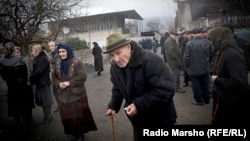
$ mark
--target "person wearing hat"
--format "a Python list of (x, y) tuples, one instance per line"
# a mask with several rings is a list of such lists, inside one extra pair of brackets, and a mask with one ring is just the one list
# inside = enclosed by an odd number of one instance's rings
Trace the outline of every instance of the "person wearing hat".
[[(123, 108), (133, 127), (134, 141), (141, 141), (146, 139), (142, 137), (143, 129), (147, 129), (166, 128), (176, 123), (177, 116), (173, 99), (175, 92), (173, 81), (172, 82), (170, 71), (165, 62), (157, 55), (147, 50), (143, 50), (141, 46), (134, 41), (126, 39), (122, 34), (118, 33), (114, 33), (107, 37), (107, 49), (103, 54), (108, 54), (111, 58), (111, 67), (110, 69), (111, 81), (113, 85), (112, 90), (112, 94), (110, 102), (108, 104), (108, 109), (106, 113), (107, 116), (113, 116), (120, 111), (121, 107), (122, 106)], [(123, 106), (122, 105), (124, 98), (125, 102)]]
[(64, 129), (64, 133), (67, 135), (71, 135), (74, 141), (84, 141), (84, 134), (93, 131), (97, 130), (97, 128), (88, 103), (87, 90), (86, 92), (85, 83), (87, 78), (87, 74), (84, 67), (84, 64), (80, 61), (76, 59), (73, 51), (70, 45), (66, 43), (59, 43), (58, 46), (58, 50), (59, 56), (61, 61), (57, 61), (52, 72), (52, 76), (53, 84), (58, 87), (58, 106), (59, 112)]
[(213, 49), (210, 41), (206, 39), (201, 37), (202, 28), (194, 28), (192, 32), (193, 39), (187, 42), (186, 47), (184, 53), (184, 64), (188, 74), (190, 77), (192, 85), (192, 88), (194, 100), (190, 103), (197, 105), (209, 104), (210, 102), (209, 81), (209, 65), (212, 60), (213, 56)]
[(32, 113), (32, 109), (35, 107), (33, 97), (32, 88), (31, 90), (28, 84), (28, 78), (27, 67), (22, 57), (14, 55), (15, 46), (13, 42), (9, 42), (4, 45), (5, 51), (5, 56), (1, 58), (0, 59), (0, 74), (4, 81), (5, 80), (8, 88), (7, 92), (8, 104), (8, 116), (13, 117), (14, 117), (15, 123), (15, 128), (20, 132), (25, 132), (29, 130), (30, 124), (31, 124), (33, 120)]
[(94, 47), (93, 46), (92, 53), (94, 57), (94, 61), (95, 71), (97, 72), (97, 76), (100, 76), (102, 71), (103, 71), (103, 61), (102, 50), (97, 42), (94, 42), (92, 43)]
[(175, 86), (175, 92), (180, 93), (185, 93), (185, 90), (180, 87), (180, 73), (182, 66), (181, 57), (181, 53), (178, 45), (177, 44), (177, 36), (180, 35), (176, 32), (172, 32), (174, 31), (170, 32), (170, 36), (167, 39), (164, 44), (165, 52), (167, 59), (169, 67), (170, 67)]
[(205, 27), (204, 29), (203, 27), (202, 33), (202, 37), (209, 39), (209, 32), (213, 29), (210, 27)]
[(239, 48), (241, 48), (244, 52), (244, 57), (246, 62), (247, 68), (246, 68), (250, 76), (250, 41), (249, 39), (247, 40), (241, 37), (238, 37), (235, 33), (234, 27), (233, 25), (229, 23), (226, 23), (221, 26), (224, 27), (225, 27), (230, 29), (231, 31), (231, 35), (233, 36), (237, 43)]

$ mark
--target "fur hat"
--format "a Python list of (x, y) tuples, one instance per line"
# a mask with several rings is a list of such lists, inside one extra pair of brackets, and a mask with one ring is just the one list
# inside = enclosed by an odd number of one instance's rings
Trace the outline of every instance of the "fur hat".
[(123, 46), (124, 45), (128, 44), (132, 41), (131, 40), (127, 40), (126, 37), (125, 39), (121, 33), (116, 33), (112, 34), (106, 38), (106, 47), (108, 49), (104, 52), (103, 53), (105, 54), (115, 50), (116, 49), (117, 49)]

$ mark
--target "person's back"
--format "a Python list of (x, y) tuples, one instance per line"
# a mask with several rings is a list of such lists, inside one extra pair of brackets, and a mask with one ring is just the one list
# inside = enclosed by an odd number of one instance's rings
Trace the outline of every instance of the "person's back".
[(151, 42), (151, 45), (155, 54), (157, 53), (158, 46), (158, 42), (155, 38), (155, 36)]
[(233, 25), (229, 23), (226, 23), (221, 26), (224, 27), (225, 27), (230, 29), (232, 34), (238, 45), (238, 47), (242, 49), (246, 65), (246, 70), (248, 74), (248, 79), (249, 91), (250, 89), (250, 41), (248, 41), (240, 37), (239, 37), (235, 34), (234, 27)]
[(22, 58), (21, 57), (9, 56), (10, 57), (5, 57), (0, 59), (0, 64), (2, 68), (1, 70), (1, 74), (3, 78), (6, 82), (9, 87), (18, 87), (18, 86), (23, 84), (23, 82), (27, 83), (27, 70), (26, 66), (22, 60)]
[(189, 41), (188, 40), (186, 47), (184, 55), (185, 66), (190, 76), (198, 76), (204, 74), (209, 73), (209, 62), (212, 60), (213, 52), (211, 45), (211, 43), (207, 40), (200, 37), (196, 37)]
[(102, 50), (97, 42), (93, 42), (94, 48), (93, 46), (92, 53), (94, 55), (94, 59), (95, 71), (96, 71), (98, 76), (100, 76), (102, 71), (104, 70), (103, 65), (103, 61)]
[(236, 41), (238, 45), (244, 52), (244, 56), (246, 63), (246, 68), (248, 71), (249, 73), (250, 71), (250, 42), (240, 37), (235, 36)]

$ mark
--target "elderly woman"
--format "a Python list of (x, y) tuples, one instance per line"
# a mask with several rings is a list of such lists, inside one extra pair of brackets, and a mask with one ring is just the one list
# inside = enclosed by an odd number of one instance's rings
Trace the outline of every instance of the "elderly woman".
[(51, 111), (51, 107), (54, 101), (53, 100), (51, 89), (50, 70), (50, 63), (47, 55), (42, 48), (43, 47), (39, 44), (37, 44), (32, 47), (32, 54), (34, 58), (33, 61), (33, 69), (30, 76), (30, 83), (33, 85), (35, 85), (35, 101), (36, 105), (42, 107), (44, 115), (43, 120), (40, 124), (45, 125), (51, 122), (53, 118), (52, 119)]
[(58, 88), (58, 107), (64, 129), (65, 134), (72, 135), (73, 139), (78, 141), (83, 140), (84, 137), (83, 134), (88, 133), (86, 132), (97, 130), (96, 124), (95, 123), (88, 103), (87, 92), (85, 87), (85, 83), (87, 76), (85, 71), (84, 64), (76, 59), (72, 50), (70, 46), (66, 43), (58, 44), (58, 51), (61, 61), (56, 63), (53, 70), (52, 74), (52, 78), (53, 82)]
[(246, 110), (247, 107), (249, 107), (249, 96), (250, 92), (247, 89), (247, 78), (246, 67), (243, 52), (238, 46), (236, 42), (229, 29), (224, 27), (217, 27), (212, 29), (209, 35), (214, 47), (215, 57), (213, 70), (214, 74), (212, 77), (215, 86), (214, 93), (214, 100), (212, 120), (212, 124), (217, 125), (246, 125), (249, 119), (249, 110)]
[(93, 42), (94, 48), (93, 46), (92, 53), (94, 57), (95, 71), (96, 71), (98, 76), (102, 74), (101, 73), (103, 70), (103, 60), (102, 51), (100, 47), (97, 42)]

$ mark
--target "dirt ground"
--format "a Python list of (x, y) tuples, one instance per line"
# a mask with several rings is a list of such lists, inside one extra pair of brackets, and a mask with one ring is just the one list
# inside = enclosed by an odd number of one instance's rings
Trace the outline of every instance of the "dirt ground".
[[(111, 86), (109, 71), (110, 64), (107, 61), (104, 65), (104, 71), (101, 76), (97, 76), (95, 72), (91, 71), (91, 67), (87, 67), (88, 73), (88, 77), (86, 82), (86, 86), (88, 95), (89, 102), (98, 130), (90, 132), (85, 135), (85, 141), (107, 141), (112, 140), (111, 119), (105, 115), (107, 109), (107, 105), (110, 99), (111, 93)], [(65, 135), (61, 121), (58, 112), (53, 112), (53, 121), (49, 124), (45, 126), (37, 125), (42, 120), (43, 114), (41, 107), (37, 107), (33, 109), (33, 113), (34, 121), (30, 131), (26, 134), (19, 135), (15, 131), (13, 118), (7, 116), (7, 103), (6, 94), (2, 93), (0, 95), (0, 140), (3, 141), (18, 140), (22, 139), (26, 141), (68, 141), (70, 138)], [(191, 104), (193, 97), (192, 91), (190, 86), (183, 88), (187, 91), (184, 93), (176, 93), (174, 98), (177, 112), (178, 114), (177, 125), (203, 125), (210, 124), (211, 113), (212, 109), (212, 103), (200, 106)], [(122, 109), (114, 118), (115, 134), (115, 139), (118, 141), (132, 141), (133, 137), (132, 128), (130, 123), (124, 113)], [(54, 111), (56, 108), (56, 104), (54, 104), (52, 110)], [(183, 82), (183, 76), (181, 76), (181, 82)]]

